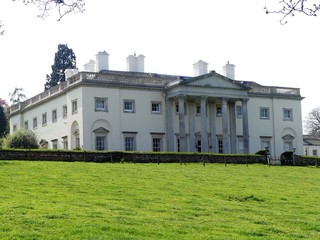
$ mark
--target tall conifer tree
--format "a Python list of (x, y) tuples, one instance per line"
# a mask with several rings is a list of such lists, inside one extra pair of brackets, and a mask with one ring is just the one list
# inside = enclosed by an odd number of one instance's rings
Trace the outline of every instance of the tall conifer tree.
[(76, 67), (76, 57), (72, 49), (67, 46), (67, 44), (59, 44), (58, 47), (58, 51), (55, 53), (54, 64), (51, 66), (52, 72), (49, 76), (49, 74), (46, 75), (46, 82), (44, 86), (46, 90), (64, 81), (65, 81), (65, 75), (64, 73), (66, 69), (75, 69)]

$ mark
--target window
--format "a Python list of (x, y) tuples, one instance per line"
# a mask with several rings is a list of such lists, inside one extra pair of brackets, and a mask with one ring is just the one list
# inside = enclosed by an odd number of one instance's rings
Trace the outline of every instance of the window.
[(36, 129), (37, 127), (37, 117), (34, 117), (33, 120), (33, 129)]
[(223, 143), (222, 139), (218, 139), (218, 153), (223, 153)]
[(63, 142), (62, 140), (63, 144), (63, 149), (66, 150), (68, 149), (68, 138), (69, 137), (66, 136), (62, 137)]
[(293, 148), (292, 142), (288, 141), (285, 141), (284, 144), (284, 151), (291, 151)]
[(134, 100), (124, 100), (124, 112), (129, 113), (133, 113), (135, 111), (134, 106)]
[(153, 138), (152, 141), (152, 150), (155, 152), (159, 152), (161, 151), (161, 147), (162, 139), (160, 138)]
[(107, 135), (109, 131), (103, 127), (98, 127), (97, 129), (93, 130), (93, 132), (95, 136), (95, 149), (98, 150), (107, 150)]
[(52, 140), (52, 147), (53, 149), (57, 149), (58, 147), (58, 141), (59, 140), (56, 139)]
[(216, 116), (222, 116), (222, 107), (221, 106), (217, 106), (216, 109)]
[(264, 150), (268, 149), (269, 153), (271, 153), (271, 137), (267, 137), (266, 135), (266, 137), (262, 137), (260, 138), (261, 144), (261, 150)]
[(152, 147), (152, 151), (156, 152), (160, 152), (163, 151), (163, 135), (165, 134), (161, 133), (151, 133), (152, 143), (151, 141)]
[(72, 101), (72, 114), (74, 114), (78, 112), (77, 99), (76, 99)]
[(313, 156), (317, 156), (318, 154), (317, 155), (317, 150), (315, 148), (313, 151), (312, 149)]
[(97, 97), (95, 99), (95, 111), (107, 111), (107, 98), (103, 98)]
[(47, 113), (43, 113), (42, 116), (42, 125), (45, 126), (47, 125)]
[(52, 122), (56, 122), (57, 120), (57, 110), (55, 109), (53, 110), (52, 111)]
[(269, 108), (261, 107), (260, 110), (260, 119), (269, 119)]
[(160, 114), (161, 112), (161, 102), (152, 102), (151, 105), (151, 112), (156, 114)]
[(24, 124), (24, 129), (27, 130), (28, 130), (28, 121), (25, 121)]
[(242, 106), (236, 106), (236, 113), (238, 118), (242, 118)]
[(76, 139), (76, 148), (79, 149), (80, 149), (80, 140), (79, 136), (80, 135), (76, 136), (75, 141)]
[(96, 150), (105, 150), (106, 137), (104, 136), (96, 136)]
[(67, 105), (63, 105), (63, 118), (67, 118)]
[(123, 132), (124, 140), (124, 150), (127, 151), (135, 151), (136, 149), (136, 136), (137, 132)]
[(283, 111), (283, 120), (286, 121), (292, 121), (293, 119), (292, 113), (292, 109), (290, 109), (284, 108)]
[(14, 133), (17, 129), (17, 125), (15, 123), (13, 126), (13, 131)]
[(201, 106), (200, 105), (196, 105), (196, 114), (198, 117), (201, 113)]
[(239, 137), (238, 140), (238, 152), (239, 154), (243, 154), (244, 152), (244, 142), (242, 137)]
[(289, 134), (286, 135), (282, 137), (283, 139), (284, 151), (289, 151), (293, 150), (293, 142), (294, 136), (293, 136)]
[(131, 136), (126, 136), (125, 139), (125, 151), (133, 151), (137, 150), (135, 148), (135, 137)]

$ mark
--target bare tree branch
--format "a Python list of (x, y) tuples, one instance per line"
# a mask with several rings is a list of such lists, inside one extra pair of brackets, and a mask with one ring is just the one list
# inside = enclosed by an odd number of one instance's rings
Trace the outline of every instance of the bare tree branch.
[[(30, 4), (35, 4), (40, 12), (38, 15), (39, 18), (45, 18), (48, 16), (52, 9), (57, 9), (59, 16), (57, 20), (59, 21), (67, 14), (72, 12), (75, 13), (80, 13), (84, 11), (85, 9), (85, 0), (23, 0), (23, 3), (27, 5)], [(14, 0), (12, 1), (16, 1), (18, 0)]]
[(315, 108), (311, 111), (306, 119), (305, 124), (305, 129), (308, 133), (309, 134), (315, 137), (320, 137), (320, 107), (316, 107), (318, 108)]
[[(2, 21), (0, 19), (0, 35), (3, 35), (4, 33)], [(2, 29), (2, 30), (1, 31), (1, 29)]]
[(267, 14), (272, 13), (282, 14), (283, 16), (280, 20), (281, 25), (282, 24), (286, 24), (287, 22), (286, 20), (288, 16), (294, 17), (295, 13), (299, 13), (303, 14), (307, 16), (317, 16), (317, 12), (320, 11), (320, 4), (315, 0), (311, 1), (303, 0), (280, 0), (279, 3), (282, 7), (278, 10), (270, 10), (266, 7), (265, 6), (265, 10)]

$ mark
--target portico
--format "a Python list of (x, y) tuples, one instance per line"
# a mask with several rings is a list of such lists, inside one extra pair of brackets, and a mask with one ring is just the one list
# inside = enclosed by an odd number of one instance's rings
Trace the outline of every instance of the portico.
[[(249, 137), (247, 99), (247, 87), (233, 81), (220, 75), (217, 75), (213, 72), (203, 76), (181, 81), (176, 85), (169, 88), (166, 97), (166, 116), (167, 148), (168, 151), (193, 152), (199, 151), (203, 152), (238, 153), (241, 145), (241, 152), (245, 153), (249, 153)], [(238, 111), (236, 114), (236, 105)]]

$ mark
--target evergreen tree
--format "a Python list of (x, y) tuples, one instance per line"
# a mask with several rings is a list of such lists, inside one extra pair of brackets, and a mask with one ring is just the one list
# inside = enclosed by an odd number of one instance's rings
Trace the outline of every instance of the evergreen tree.
[(4, 137), (7, 133), (8, 131), (7, 132), (8, 128), (7, 130), (8, 123), (7, 125), (8, 122), (7, 117), (4, 110), (3, 106), (0, 105), (0, 138)]
[(76, 57), (72, 49), (68, 48), (67, 44), (59, 44), (58, 47), (58, 51), (55, 53), (54, 64), (51, 66), (52, 72), (50, 75), (46, 74), (46, 82), (44, 86), (46, 90), (52, 87), (57, 85), (62, 82), (65, 81), (65, 75), (64, 73), (66, 69), (75, 69), (76, 67)]

